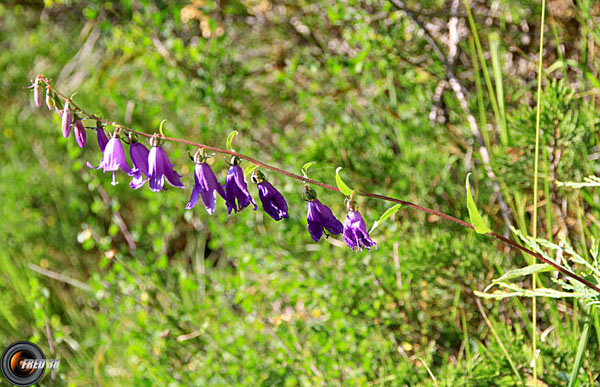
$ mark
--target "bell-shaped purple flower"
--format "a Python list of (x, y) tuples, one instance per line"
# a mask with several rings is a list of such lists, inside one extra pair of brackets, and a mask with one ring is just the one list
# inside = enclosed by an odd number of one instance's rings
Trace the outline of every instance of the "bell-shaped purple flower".
[(59, 114), (61, 117), (61, 127), (62, 133), (65, 138), (69, 137), (71, 131), (72, 121), (72, 112), (69, 106), (69, 104), (70, 100), (68, 98), (65, 102), (63, 110)]
[(223, 198), (225, 199), (225, 191), (217, 179), (210, 166), (205, 162), (198, 162), (195, 166), (195, 170), (194, 174), (195, 178), (195, 182), (190, 199), (185, 208), (188, 209), (194, 208), (198, 200), (199, 196), (201, 196), (206, 208), (207, 212), (212, 215), (216, 205), (216, 199), (217, 193)]
[(242, 169), (239, 165), (235, 165), (239, 162), (235, 156), (234, 156), (232, 164), (228, 171), (225, 187), (225, 198), (229, 216), (233, 209), (236, 213), (247, 207), (250, 203), (254, 204), (254, 210), (258, 210), (256, 203), (249, 193)]
[(181, 188), (185, 187), (179, 178), (183, 175), (180, 175), (176, 172), (166, 153), (157, 142), (156, 138), (154, 145), (150, 151), (148, 157), (148, 170), (149, 186), (152, 191), (157, 192), (163, 190), (165, 178), (172, 186)]
[(142, 144), (138, 142), (133, 142), (130, 147), (130, 156), (133, 166), (133, 178), (130, 184), (130, 188), (137, 189), (143, 186), (148, 179), (149, 167), (148, 162), (149, 150)]
[(324, 229), (335, 235), (342, 233), (343, 229), (342, 223), (335, 218), (330, 208), (323, 204), (317, 199), (315, 199), (308, 201), (308, 209), (307, 213), (308, 231), (315, 242), (319, 241), (323, 234)]
[(343, 230), (343, 238), (345, 242), (350, 248), (355, 249), (362, 250), (362, 246), (368, 249), (373, 245), (377, 250), (377, 245), (369, 236), (366, 230), (366, 225), (364, 220), (358, 210), (350, 209), (345, 220)]
[(81, 148), (84, 148), (86, 143), (86, 131), (84, 126), (81, 120), (80, 119), (76, 119), (74, 125), (74, 133), (76, 140), (78, 144)]
[(131, 176), (132, 171), (125, 159), (125, 154), (119, 135), (114, 135), (108, 142), (104, 151), (104, 153), (99, 165), (96, 169), (103, 168), (103, 172), (113, 172), (112, 186), (117, 184), (115, 176), (115, 172), (120, 169)]
[(260, 171), (253, 173), (252, 180), (257, 183), (257, 187), (259, 192), (259, 197), (262, 203), (264, 211), (271, 216), (274, 220), (278, 221), (284, 218), (288, 218), (288, 206), (282, 194), (273, 187), (271, 183), (264, 179), (264, 176)]

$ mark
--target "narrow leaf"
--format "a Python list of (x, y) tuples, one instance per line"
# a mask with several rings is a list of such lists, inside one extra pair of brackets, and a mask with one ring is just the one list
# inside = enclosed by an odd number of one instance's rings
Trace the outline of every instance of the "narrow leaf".
[(516, 278), (530, 275), (534, 273), (551, 271), (555, 270), (553, 267), (547, 264), (533, 264), (526, 267), (508, 271), (503, 275), (497, 279), (494, 279), (493, 282), (498, 282)]
[(312, 161), (307, 163), (306, 163), (302, 166), (301, 170), (304, 176), (307, 177), (308, 177), (307, 175), (308, 169), (316, 162)]
[(480, 234), (485, 234), (491, 231), (487, 225), (486, 225), (477, 209), (475, 202), (471, 194), (469, 180), (470, 172), (467, 176), (466, 180), (467, 202), (467, 206), (471, 223), (474, 227), (476, 232)]
[(232, 150), (231, 144), (232, 144), (233, 139), (239, 132), (235, 130), (229, 134), (227, 139), (226, 144), (227, 149)]
[(254, 171), (258, 168), (258, 166), (253, 164), (249, 165), (248, 165), (245, 170), (244, 173), (245, 178), (246, 178)]
[(379, 219), (374, 222), (369, 232), (370, 233), (374, 231), (378, 226), (395, 213), (403, 206), (400, 204), (395, 204), (395, 205), (389, 208), (383, 213)]
[(339, 166), (336, 170), (336, 182), (337, 186), (341, 193), (347, 196), (351, 195), (354, 192), (345, 184), (340, 175), (340, 170), (343, 168)]

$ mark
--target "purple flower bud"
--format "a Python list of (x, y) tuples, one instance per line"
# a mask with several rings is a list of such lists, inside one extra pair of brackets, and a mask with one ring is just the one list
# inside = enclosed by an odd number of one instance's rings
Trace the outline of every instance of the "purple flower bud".
[(148, 175), (149, 179), (149, 186), (152, 191), (157, 192), (161, 191), (164, 186), (164, 182), (165, 178), (172, 186), (181, 188), (185, 187), (179, 178), (182, 176), (175, 171), (173, 166), (170, 162), (166, 153), (159, 144), (158, 146), (153, 146), (149, 153), (148, 160), (148, 167), (149, 171)]
[(133, 142), (130, 147), (130, 155), (133, 166), (133, 178), (130, 184), (130, 188), (137, 189), (143, 186), (148, 179), (147, 177), (149, 172), (148, 163), (149, 150), (142, 144), (138, 142)]
[(105, 132), (103, 127), (98, 123), (95, 129), (97, 134), (97, 139), (98, 145), (102, 153), (103, 153), (109, 140)]
[(307, 220), (308, 224), (308, 231), (315, 242), (319, 241), (323, 234), (323, 230), (325, 229), (331, 233), (336, 235), (342, 233), (343, 229), (342, 223), (338, 221), (333, 214), (330, 208), (323, 204), (317, 199), (308, 202)]
[(264, 211), (271, 216), (274, 220), (278, 221), (284, 218), (288, 218), (288, 206), (282, 194), (278, 191), (266, 180), (263, 180), (257, 183), (257, 187), (259, 191), (259, 197), (263, 205)]
[(74, 124), (74, 133), (76, 140), (78, 144), (81, 148), (84, 148), (86, 143), (86, 131), (84, 126), (81, 120), (77, 119)]
[(355, 249), (362, 250), (362, 246), (368, 249), (373, 245), (377, 250), (377, 245), (369, 236), (366, 230), (366, 225), (364, 220), (358, 210), (349, 210), (348, 214), (344, 223), (343, 234), (343, 238), (345, 242), (350, 248)]
[[(103, 168), (103, 172), (113, 172), (112, 186), (117, 184), (115, 176), (115, 172), (120, 169), (129, 175), (132, 175), (133, 173), (126, 161), (123, 146), (118, 135), (114, 135), (108, 142), (104, 150), (104, 154), (97, 169)], [(88, 166), (92, 166), (88, 164)]]
[(41, 96), (39, 88), (40, 88), (40, 84), (39, 77), (36, 77), (33, 87), (34, 97), (35, 104), (37, 108), (40, 108), (41, 106), (42, 101), (41, 100)]
[(205, 161), (201, 163), (196, 163), (194, 175), (195, 177), (195, 182), (190, 199), (185, 208), (188, 209), (194, 208), (198, 200), (199, 196), (201, 196), (206, 208), (207, 212), (212, 215), (216, 205), (216, 197), (217, 193), (225, 199), (225, 191), (217, 179), (214, 173), (210, 167)]
[[(258, 210), (256, 203), (249, 193), (242, 169), (239, 165), (231, 165), (228, 171), (225, 187), (225, 198), (228, 210), (228, 214), (230, 215), (233, 209), (236, 213), (247, 207), (250, 203), (254, 204), (254, 210)], [(237, 204), (235, 203), (237, 198)]]
[(66, 138), (70, 135), (72, 123), (72, 113), (69, 107), (69, 101), (68, 98), (65, 102), (64, 108), (61, 113), (58, 114), (61, 115), (61, 127), (63, 136)]

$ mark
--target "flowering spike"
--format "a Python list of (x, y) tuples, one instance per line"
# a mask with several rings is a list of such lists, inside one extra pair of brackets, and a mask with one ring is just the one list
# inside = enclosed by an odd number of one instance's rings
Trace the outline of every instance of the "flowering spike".
[(256, 183), (259, 191), (259, 197), (263, 205), (264, 211), (271, 216), (274, 220), (278, 221), (284, 218), (288, 218), (288, 207), (283, 195), (272, 186), (268, 181), (264, 179), (264, 175), (259, 171), (255, 171), (252, 176), (252, 180)]
[(190, 209), (194, 208), (200, 196), (201, 196), (207, 211), (211, 216), (213, 214), (216, 204), (216, 199), (217, 193), (223, 198), (225, 199), (225, 192), (211, 168), (205, 161), (195, 163), (195, 173), (194, 171), (195, 182), (190, 199), (185, 208)]
[(258, 210), (256, 203), (249, 193), (242, 169), (238, 164), (238, 158), (234, 156), (232, 160), (232, 164), (229, 169), (227, 176), (225, 187), (225, 198), (228, 210), (228, 214), (230, 215), (232, 210), (237, 213), (246, 207), (251, 203), (254, 204), (254, 210)]
[(81, 148), (84, 148), (86, 143), (86, 131), (81, 119), (76, 119), (74, 125), (74, 133), (76, 140), (78, 144)]
[(71, 112), (69, 104), (70, 104), (70, 100), (68, 98), (65, 102), (64, 107), (61, 114), (61, 127), (63, 136), (66, 138), (70, 135), (72, 123), (72, 112)]
[(180, 175), (176, 172), (167, 155), (160, 145), (157, 137), (152, 144), (152, 148), (149, 153), (148, 158), (148, 170), (149, 186), (152, 191), (157, 192), (163, 190), (165, 178), (173, 187), (183, 188), (185, 187), (179, 178), (183, 175)]

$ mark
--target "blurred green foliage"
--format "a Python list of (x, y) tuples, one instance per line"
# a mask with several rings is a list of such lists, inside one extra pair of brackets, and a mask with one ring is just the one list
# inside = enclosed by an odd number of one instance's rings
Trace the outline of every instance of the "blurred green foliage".
[[(86, 168), (87, 161), (97, 165), (101, 157), (91, 132), (85, 150), (61, 136), (57, 114), (34, 107), (28, 83), (41, 72), (86, 110), (152, 134), (164, 118), (166, 134), (224, 148), (229, 131), (236, 129), (235, 150), (297, 174), (304, 163), (316, 160), (309, 176), (334, 185), (336, 167), (343, 166), (345, 182), (354, 189), (391, 195), (468, 220), (463, 179), (472, 170), (476, 201), (493, 229), (502, 234), (506, 226), (463, 110), (451, 89), (434, 96), (448, 70), (412, 20), (388, 1), (267, 1), (48, 1), (16, 1), (0, 4), (0, 199), (0, 344), (27, 338), (40, 344), (48, 357), (62, 358), (56, 377), (58, 385), (448, 385), (513, 385), (519, 383), (501, 349), (505, 346), (522, 379), (531, 384), (531, 299), (482, 300), (487, 314), (501, 341), (495, 340), (477, 306), (475, 293), (506, 272), (531, 262), (494, 241), (436, 217), (402, 208), (372, 233), (380, 250), (356, 253), (327, 240), (314, 245), (307, 231), (301, 183), (264, 171), (268, 179), (287, 197), (291, 217), (279, 223), (251, 208), (228, 218), (222, 199), (212, 217), (200, 205), (191, 211), (184, 210), (193, 182), (187, 148), (174, 143), (164, 146), (188, 188), (155, 194), (146, 187), (132, 192), (123, 173), (117, 186), (110, 185), (110, 175)], [(491, 164), (518, 229), (527, 236), (531, 221), (535, 69), (540, 11), (538, 2), (506, 0), (471, 4), (485, 51), (489, 32), (500, 33), (509, 144), (502, 145), (485, 89), (484, 106), (478, 106), (464, 4), (457, 7), (461, 37), (454, 71), (469, 93), (467, 102), (491, 140)], [(577, 67), (545, 74), (542, 121), (543, 141), (539, 235), (558, 244), (559, 234), (585, 258), (594, 238), (600, 239), (599, 199), (592, 189), (579, 191), (557, 186), (555, 181), (578, 180), (597, 171), (599, 117), (595, 87)], [(539, 384), (560, 385), (567, 382), (583, 326), (590, 323), (593, 329), (578, 378), (581, 385), (592, 385), (600, 373), (600, 324), (596, 311), (572, 299), (541, 299), (538, 311)], [(545, 48), (545, 68), (565, 55), (598, 76), (599, 10), (591, 1), (550, 3), (553, 17)], [(444, 49), (448, 30), (448, 1), (405, 1)], [(390, 204), (360, 197), (361, 210), (370, 228)], [(318, 196), (343, 220), (343, 196), (317, 188)], [(217, 155), (212, 168), (224, 181), (227, 163)], [(551, 288), (555, 273), (539, 276)], [(124, 237), (128, 232), (135, 242), (135, 250)], [(48, 331), (56, 351), (49, 353)], [(487, 127), (476, 112), (482, 108)]]

